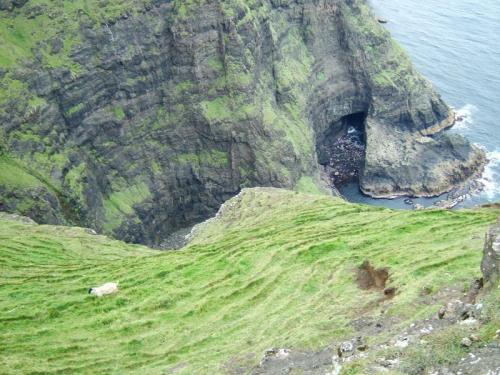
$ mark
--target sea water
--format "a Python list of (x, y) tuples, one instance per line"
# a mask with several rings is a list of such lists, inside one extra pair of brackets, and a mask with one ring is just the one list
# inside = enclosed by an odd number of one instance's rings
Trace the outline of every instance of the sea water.
[[(385, 26), (408, 53), (417, 69), (432, 82), (436, 89), (450, 106), (454, 107), (458, 115), (465, 116), (465, 120), (449, 131), (462, 134), (485, 150), (490, 161), (483, 176), (484, 191), (470, 198), (460, 206), (471, 206), (483, 203), (500, 202), (500, 0), (449, 0), (369, 0), (376, 15), (389, 21)], [(357, 185), (350, 185), (340, 190), (346, 198), (352, 201), (402, 208), (409, 207), (403, 203), (403, 199), (391, 200), (374, 200), (360, 194)], [(419, 203), (429, 207), (436, 199), (414, 199), (415, 203)]]

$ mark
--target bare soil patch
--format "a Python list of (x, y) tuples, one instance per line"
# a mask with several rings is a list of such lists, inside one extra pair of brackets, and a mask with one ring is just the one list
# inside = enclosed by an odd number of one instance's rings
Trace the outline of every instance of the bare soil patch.
[[(372, 266), (368, 260), (365, 260), (361, 266), (356, 270), (356, 281), (359, 287), (364, 290), (375, 289), (384, 289), (387, 281), (389, 277), (389, 272), (388, 268), (379, 268), (377, 269)], [(394, 293), (396, 289), (392, 288), (390, 294)]]

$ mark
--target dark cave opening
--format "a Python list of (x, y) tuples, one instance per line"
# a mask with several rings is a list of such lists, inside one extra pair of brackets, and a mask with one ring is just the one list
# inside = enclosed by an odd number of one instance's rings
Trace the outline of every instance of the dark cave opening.
[(367, 114), (366, 112), (357, 112), (343, 117), (339, 120), (332, 123), (324, 133), (322, 137), (319, 137), (316, 145), (319, 164), (323, 166), (327, 178), (330, 185), (337, 188), (345, 184), (359, 181), (359, 176), (364, 163), (366, 143), (365, 127)]

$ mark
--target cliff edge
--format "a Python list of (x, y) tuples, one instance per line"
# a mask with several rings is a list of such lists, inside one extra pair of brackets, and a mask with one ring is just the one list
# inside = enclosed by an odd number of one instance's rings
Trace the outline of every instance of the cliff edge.
[(364, 0), (311, 0), (203, 1), (192, 2), (157, 0), (76, 1), (62, 6), (50, 1), (0, 1), (0, 39), (8, 46), (0, 51), (0, 157), (3, 172), (0, 178), (0, 210), (17, 212), (48, 224), (75, 223), (129, 241), (157, 245), (165, 235), (211, 216), (223, 202), (247, 186), (275, 186), (311, 192), (324, 191), (321, 175), (327, 175), (334, 184), (336, 167), (350, 157), (348, 153), (331, 155), (332, 146), (352, 132), (358, 133), (360, 156), (346, 177), (358, 176), (363, 192), (376, 197), (439, 194), (471, 177), (484, 165), (484, 155), (459, 136), (443, 134), (442, 130), (452, 125), (454, 115), (425, 79), (416, 72), (407, 56), (378, 23)]

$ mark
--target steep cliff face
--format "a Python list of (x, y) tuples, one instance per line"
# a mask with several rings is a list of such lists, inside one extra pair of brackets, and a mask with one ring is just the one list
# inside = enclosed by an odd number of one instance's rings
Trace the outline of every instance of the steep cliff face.
[(373, 196), (408, 194), (424, 195), (440, 193), (471, 176), (481, 165), (485, 157), (462, 139), (438, 133), (451, 124), (453, 115), (427, 82), (414, 71), (407, 57), (372, 16), (364, 0), (146, 1), (95, 1), (55, 2), (46, 0), (0, 2), (0, 39), (10, 47), (0, 52), (0, 144), (1, 162), (13, 172), (29, 176), (33, 184), (24, 184), (24, 180), (0, 178), (0, 208), (31, 215), (42, 221), (79, 223), (130, 241), (157, 244), (165, 234), (211, 215), (222, 202), (246, 186), (277, 186), (311, 191), (321, 189), (320, 174), (322, 169), (316, 152), (356, 126), (365, 143), (366, 157), (359, 170), (361, 188)]

